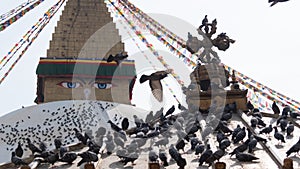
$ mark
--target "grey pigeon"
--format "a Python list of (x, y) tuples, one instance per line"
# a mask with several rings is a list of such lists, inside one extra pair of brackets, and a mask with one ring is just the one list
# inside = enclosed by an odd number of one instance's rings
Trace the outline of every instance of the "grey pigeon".
[(156, 72), (155, 72), (150, 75), (145, 75), (143, 74), (140, 79), (140, 83), (144, 83), (145, 81), (149, 80), (149, 85), (151, 89), (153, 96), (160, 102), (162, 102), (163, 98), (163, 90), (162, 85), (160, 80), (161, 80), (166, 77), (171, 72), (169, 71), (158, 71)]
[(17, 157), (15, 152), (12, 152), (11, 157), (11, 162), (17, 166), (22, 165), (26, 165), (28, 164), (24, 162), (21, 158)]
[(151, 150), (148, 155), (149, 161), (152, 162), (156, 162), (158, 158), (158, 155), (152, 150)]

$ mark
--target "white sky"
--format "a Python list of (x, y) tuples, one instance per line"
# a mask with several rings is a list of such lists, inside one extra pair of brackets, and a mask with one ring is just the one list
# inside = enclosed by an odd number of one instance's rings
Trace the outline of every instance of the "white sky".
[[(195, 27), (199, 26), (205, 14), (207, 14), (210, 21), (217, 17), (218, 23), (218, 28), (217, 33), (226, 32), (231, 38), (237, 41), (225, 52), (218, 51), (219, 56), (223, 62), (259, 82), (296, 100), (300, 100), (300, 94), (298, 91), (298, 85), (300, 74), (298, 70), (298, 50), (300, 42), (300, 36), (298, 32), (300, 29), (299, 17), (300, 2), (296, 0), (284, 3), (280, 3), (270, 8), (266, 0), (253, 0), (249, 1), (233, 0), (228, 1), (218, 0), (190, 0), (186, 1), (180, 0), (132, 0), (131, 2), (147, 13), (168, 15), (179, 18)], [(40, 57), (45, 57), (54, 28), (59, 17), (58, 13), (56, 15), (27, 52), (7, 78), (0, 86), (0, 115), (4, 114), (16, 109), (26, 106), (34, 105), (33, 101), (36, 96), (36, 76), (35, 71)], [(0, 45), (0, 60), (13, 46), (42, 15), (51, 6), (57, 1), (46, 0), (42, 4), (10, 27), (0, 33), (1, 44)], [(0, 7), (0, 15), (14, 8), (27, 0), (2, 0)], [(164, 20), (160, 16), (156, 20), (162, 20), (161, 24), (168, 26), (171, 30), (180, 35), (178, 27), (173, 26), (173, 20)], [(3, 69), (0, 73), (2, 79), (3, 73)], [(184, 27), (186, 25), (181, 25), (180, 28)], [(186, 39), (183, 33), (182, 38)], [(190, 31), (190, 27), (186, 32)]]

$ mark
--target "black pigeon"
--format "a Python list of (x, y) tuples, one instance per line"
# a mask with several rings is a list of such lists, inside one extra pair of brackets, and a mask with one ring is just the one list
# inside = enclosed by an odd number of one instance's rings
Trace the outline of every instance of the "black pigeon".
[(201, 143), (199, 139), (196, 137), (192, 137), (191, 139), (190, 137), (191, 150), (195, 150), (196, 144), (197, 146), (200, 142)]
[(212, 156), (213, 153), (211, 149), (210, 150), (210, 146), (211, 145), (207, 144), (207, 148), (206, 149), (202, 154), (199, 159), (199, 166), (203, 166), (202, 165), (210, 156)]
[(195, 151), (195, 155), (198, 155), (202, 153), (205, 149), (205, 145), (203, 144), (198, 144), (197, 146), (196, 144)]
[(87, 143), (88, 137), (85, 133), (85, 135), (83, 135), (79, 132), (77, 128), (73, 128), (74, 132), (75, 130), (75, 135), (78, 140), (83, 144), (86, 145)]
[(253, 135), (250, 137), (250, 140), (248, 144), (248, 153), (253, 153), (253, 149), (255, 148), (257, 144), (257, 140), (255, 139)]
[(253, 104), (249, 101), (248, 101), (246, 105), (249, 110), (252, 111), (254, 108)]
[(128, 118), (125, 117), (122, 121), (121, 125), (122, 129), (123, 130), (127, 130), (129, 126), (129, 122)]
[(92, 162), (96, 162), (98, 161), (98, 157), (96, 153), (88, 151), (84, 152), (77, 155), (80, 156), (82, 158), (81, 161), (79, 161), (77, 165), (78, 167), (82, 165), (83, 163), (88, 162), (86, 163)]
[(178, 109), (184, 111), (185, 111), (187, 110), (188, 109), (181, 104), (178, 104)]
[(296, 117), (300, 116), (299, 112), (297, 112), (291, 111), (290, 113), (290, 117), (294, 118), (298, 118)]
[(287, 116), (286, 115), (282, 116), (284, 118), (281, 119), (279, 123), (280, 123), (280, 127), (282, 132), (285, 132), (286, 130), (286, 128), (288, 124)]
[(158, 158), (158, 155), (152, 150), (151, 150), (148, 155), (149, 161), (152, 162), (156, 162)]
[(260, 159), (251, 154), (247, 153), (245, 153), (237, 152), (236, 155), (236, 159), (241, 162), (250, 162), (254, 160), (257, 160)]
[(22, 158), (17, 157), (15, 152), (12, 152), (11, 157), (11, 162), (17, 166), (23, 165), (27, 165), (28, 164), (21, 159)]
[(274, 137), (279, 141), (282, 143), (285, 143), (285, 140), (283, 134), (279, 133), (277, 127), (273, 127), (275, 131), (274, 133)]
[(176, 146), (177, 151), (182, 150), (184, 153), (184, 148), (186, 143), (185, 143), (183, 139), (182, 139), (176, 144), (175, 148)]
[(268, 0), (269, 3), (271, 3), (270, 7), (271, 7), (278, 3), (279, 2), (286, 2), (290, 0)]
[(265, 134), (270, 134), (271, 133), (273, 129), (271, 123), (269, 126), (262, 129), (259, 133), (260, 134), (264, 133)]
[(272, 109), (274, 113), (275, 114), (279, 115), (280, 114), (280, 110), (275, 101), (273, 101), (272, 105)]
[(56, 149), (60, 149), (60, 148), (62, 145), (61, 139), (56, 139), (58, 138), (54, 139), (54, 144)]
[(231, 143), (229, 139), (227, 138), (225, 139), (223, 139), (219, 144), (219, 148), (223, 150), (224, 150), (228, 147), (229, 147)]
[(45, 158), (45, 162), (47, 162), (53, 165), (55, 165), (53, 164), (59, 160), (59, 156), (58, 153), (54, 153), (49, 156)]
[(208, 24), (208, 19), (206, 14), (204, 18), (202, 21), (202, 25), (204, 26)]
[(289, 124), (286, 130), (287, 132), (287, 136), (291, 136), (293, 134), (294, 128), (294, 124), (291, 122), (289, 122)]
[(47, 147), (45, 143), (44, 142), (40, 142), (39, 145), (39, 147), (42, 152), (46, 151)]
[(185, 158), (184, 158), (180, 155), (178, 159), (177, 158), (176, 163), (179, 167), (179, 169), (184, 169), (184, 168), (187, 164), (187, 162)]
[(247, 139), (244, 143), (238, 146), (231, 152), (228, 154), (232, 156), (238, 152), (245, 152), (243, 151), (247, 150), (249, 141), (251, 140)]
[(90, 142), (89, 140), (87, 144), (89, 148), (88, 151), (94, 152), (94, 153), (98, 154), (101, 148), (101, 146), (97, 145), (95, 142), (90, 140)]
[(68, 152), (64, 154), (59, 160), (59, 161), (69, 163), (67, 164), (72, 164), (74, 160), (75, 161), (77, 158), (77, 154), (73, 152)]
[(107, 124), (108, 123), (109, 123), (111, 127), (114, 131), (118, 132), (122, 131), (122, 129), (111, 121), (112, 120), (108, 120)]
[(219, 161), (225, 154), (225, 150), (220, 148), (219, 150), (218, 148), (218, 150), (214, 152), (212, 156), (215, 158), (213, 159)]
[(175, 106), (174, 105), (169, 109), (168, 110), (165, 115), (164, 117), (168, 117), (167, 116), (172, 114), (175, 110)]
[(134, 161), (138, 159), (139, 156), (138, 155), (136, 152), (133, 152), (131, 153), (123, 158), (124, 159), (120, 161), (124, 164), (122, 165), (126, 165), (128, 162), (132, 162), (130, 163), (134, 164)]
[(166, 77), (170, 73), (169, 69), (168, 71), (159, 71), (155, 72), (148, 76), (149, 75), (142, 75), (140, 79), (140, 83), (144, 83), (145, 81), (149, 80), (149, 85), (151, 89), (153, 96), (160, 102), (162, 102), (163, 96), (163, 92), (162, 85), (160, 80), (161, 80)]
[(233, 141), (234, 144), (236, 144), (241, 141), (246, 137), (246, 133), (245, 128), (244, 126), (240, 132), (238, 132), (238, 133)]
[(287, 105), (283, 108), (282, 112), (282, 116), (283, 115), (287, 116), (291, 111), (290, 107)]
[(167, 157), (166, 153), (162, 150), (159, 150), (159, 159), (163, 162), (163, 166), (168, 166), (169, 165), (167, 161)]
[(15, 150), (15, 153), (17, 157), (22, 158), (23, 154), (23, 150), (20, 142), (18, 142), (18, 146)]
[(289, 149), (286, 153), (287, 157), (292, 153), (298, 153), (300, 150), (300, 136), (298, 140), (297, 142), (298, 143), (296, 143), (291, 147)]
[(31, 151), (32, 153), (32, 155), (37, 152), (38, 153), (42, 153), (42, 151), (37, 147), (33, 144), (32, 144), (30, 139), (29, 138), (25, 139), (27, 140), (28, 147)]
[(250, 121), (251, 125), (252, 128), (256, 128), (256, 127), (258, 123), (258, 119), (256, 117), (252, 117)]
[(238, 124), (236, 128), (233, 130), (232, 135), (232, 140), (235, 139), (235, 138), (238, 133), (239, 132), (240, 132), (242, 128), (241, 128), (239, 124)]
[(128, 57), (128, 55), (127, 54), (123, 54), (123, 52), (122, 52), (120, 53), (119, 53), (114, 56), (110, 54), (107, 60), (107, 62), (112, 62), (113, 61), (117, 62), (117, 65), (119, 65), (122, 61)]

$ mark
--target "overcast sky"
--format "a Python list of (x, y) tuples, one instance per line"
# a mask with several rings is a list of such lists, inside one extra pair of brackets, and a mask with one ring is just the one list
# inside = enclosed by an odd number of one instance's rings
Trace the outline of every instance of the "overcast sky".
[[(266, 0), (253, 0), (249, 1), (233, 0), (228, 1), (216, 0), (190, 0), (186, 1), (178, 0), (132, 0), (131, 2), (144, 11), (152, 16), (173, 31), (186, 39), (187, 32), (192, 31), (191, 25), (197, 28), (200, 24), (204, 16), (207, 15), (210, 21), (217, 17), (218, 23), (218, 28), (217, 33), (226, 32), (228, 36), (237, 41), (225, 52), (218, 51), (221, 60), (228, 65), (277, 91), (295, 99), (300, 101), (300, 94), (298, 91), (298, 85), (300, 74), (298, 70), (300, 36), (298, 32), (300, 29), (299, 17), (300, 1), (292, 0), (289, 2), (277, 4), (271, 8)], [(58, 13), (52, 20), (16, 66), (7, 78), (0, 86), (0, 115), (7, 113), (25, 106), (34, 105), (33, 101), (36, 96), (36, 76), (35, 71), (40, 57), (45, 57), (52, 34), (60, 13)], [(0, 33), (1, 42), (0, 47), (0, 59), (2, 59), (15, 43), (19, 41), (29, 28), (42, 16), (45, 11), (57, 1), (46, 0), (42, 4), (5, 30)], [(0, 7), (0, 15), (14, 8), (26, 0), (2, 0)], [(184, 22), (189, 24), (188, 28), (184, 31), (185, 25), (175, 26), (171, 26)], [(177, 18), (173, 20), (166, 20), (167, 16)], [(0, 79), (6, 71), (0, 70)], [(126, 50), (130, 50), (129, 46)], [(134, 51), (128, 51), (134, 53)]]

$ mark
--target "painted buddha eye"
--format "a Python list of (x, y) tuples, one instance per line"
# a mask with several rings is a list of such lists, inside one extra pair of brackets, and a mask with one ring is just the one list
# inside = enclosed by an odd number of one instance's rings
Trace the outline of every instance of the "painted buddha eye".
[(102, 89), (108, 89), (112, 87), (112, 84), (106, 83), (95, 83), (94, 86), (95, 88)]
[(82, 85), (78, 82), (62, 82), (57, 85), (59, 85), (66, 88), (77, 88), (81, 86)]

